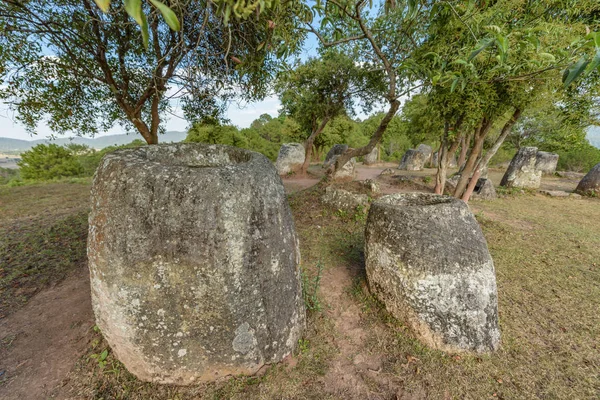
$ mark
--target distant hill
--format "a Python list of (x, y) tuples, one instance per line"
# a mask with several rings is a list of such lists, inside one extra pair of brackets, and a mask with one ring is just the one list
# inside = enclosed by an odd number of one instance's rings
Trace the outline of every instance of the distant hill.
[[(40, 143), (53, 143), (58, 145), (62, 145), (71, 143), (82, 144), (86, 145), (92, 148), (99, 149), (114, 145), (122, 145), (127, 144), (136, 139), (141, 139), (141, 136), (133, 134), (128, 135), (122, 134), (120, 135), (111, 135), (94, 138), (77, 137), (67, 138), (62, 138), (51, 140), (49, 139), (25, 140), (6, 138), (0, 137), (0, 153), (5, 152), (23, 152)], [(179, 142), (184, 140), (186, 136), (185, 132), (171, 131), (159, 136), (160, 143)]]
[(598, 148), (600, 148), (600, 127), (591, 127), (588, 131), (587, 138), (592, 145)]

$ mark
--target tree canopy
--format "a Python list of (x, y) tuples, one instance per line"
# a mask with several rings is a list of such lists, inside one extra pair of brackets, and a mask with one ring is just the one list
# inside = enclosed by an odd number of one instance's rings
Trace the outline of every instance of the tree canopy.
[(269, 79), (280, 68), (278, 59), (296, 50), (303, 33), (296, 31), (295, 3), (287, 2), (264, 10), (252, 18), (225, 18), (224, 9), (213, 2), (187, 0), (167, 3), (181, 25), (177, 31), (170, 28), (155, 2), (138, 2), (148, 26), (148, 47), (144, 46), (136, 21), (129, 18), (128, 3), (114, 2), (104, 13), (90, 0), (42, 1), (3, 0), (0, 9), (0, 96), (16, 113), (16, 118), (33, 134), (38, 122), (46, 120), (51, 130), (61, 133), (71, 131), (81, 134), (94, 134), (108, 129), (115, 123), (137, 130), (148, 143), (158, 143), (158, 134), (164, 127), (164, 118), (173, 108), (172, 99), (178, 99), (186, 117), (190, 122), (202, 120), (206, 116), (219, 118), (226, 100), (234, 95), (241, 95), (250, 100), (260, 98), (265, 94)]

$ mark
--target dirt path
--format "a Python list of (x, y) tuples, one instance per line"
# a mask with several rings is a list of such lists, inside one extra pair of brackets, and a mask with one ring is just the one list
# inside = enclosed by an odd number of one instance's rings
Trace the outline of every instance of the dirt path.
[(59, 284), (43, 291), (30, 300), (28, 304), (19, 311), (0, 321), (0, 395), (3, 400), (42, 399), (63, 380), (86, 348), (90, 330), (94, 323), (90, 300), (88, 267), (78, 270)]
[(337, 397), (347, 399), (378, 399), (387, 398), (376, 392), (372, 391), (368, 381), (379, 381), (382, 364), (382, 355), (368, 354), (365, 350), (365, 342), (370, 334), (364, 328), (360, 310), (357, 304), (350, 296), (350, 291), (355, 277), (362, 275), (361, 267), (355, 266), (338, 266), (328, 270), (323, 276), (321, 293), (326, 303), (330, 308), (326, 311), (328, 316), (333, 320), (336, 332), (335, 343), (339, 351), (324, 379), (326, 389)]

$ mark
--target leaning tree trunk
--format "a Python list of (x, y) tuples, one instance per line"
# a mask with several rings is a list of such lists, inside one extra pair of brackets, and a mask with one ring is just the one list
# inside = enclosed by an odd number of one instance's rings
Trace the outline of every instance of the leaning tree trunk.
[(350, 148), (345, 152), (338, 156), (334, 164), (333, 172), (331, 170), (332, 175), (339, 170), (352, 158), (362, 156), (370, 153), (373, 149), (381, 140), (390, 122), (400, 107), (400, 101), (397, 99), (390, 101), (390, 107), (374, 133), (373, 133), (369, 142), (366, 146), (354, 149)]
[(499, 136), (492, 147), (488, 151), (479, 161), (474, 171), (471, 179), (462, 197), (462, 201), (468, 202), (471, 196), (483, 169), (486, 167), (491, 159), (497, 152), (505, 140), (512, 130), (512, 128), (519, 118), (521, 114), (521, 109), (517, 108), (509, 120), (505, 124)]
[(319, 126), (315, 128), (305, 143), (305, 159), (300, 171), (300, 175), (306, 175), (308, 168), (310, 164), (313, 147), (314, 142), (317, 137), (323, 130), (331, 117), (325, 117)]
[(474, 133), (474, 143), (468, 158), (467, 159), (454, 193), (454, 197), (461, 198), (466, 188), (477, 161), (482, 151), (485, 138), (492, 126), (492, 122), (486, 118), (483, 118), (481, 124)]
[(461, 140), (461, 149), (458, 160), (457, 165), (459, 168), (462, 167), (466, 160), (467, 153), (472, 137), (472, 132), (467, 135), (462, 137)]
[[(436, 185), (433, 191), (437, 194), (443, 194), (446, 180), (449, 161), (449, 155), (454, 154), (456, 151), (463, 135), (462, 134), (453, 141), (448, 149), (448, 137), (450, 129), (449, 123), (446, 120), (444, 128), (444, 133), (442, 137), (440, 148), (438, 151), (438, 163), (436, 177)], [(464, 115), (461, 115), (458, 119), (453, 129), (457, 131), (461, 126), (464, 119)]]

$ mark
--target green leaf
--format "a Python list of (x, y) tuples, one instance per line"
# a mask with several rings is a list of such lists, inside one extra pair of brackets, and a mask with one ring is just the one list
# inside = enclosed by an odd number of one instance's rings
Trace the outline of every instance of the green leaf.
[(142, 14), (143, 16), (141, 0), (124, 0), (125, 9), (128, 14), (136, 21), (139, 26), (143, 26), (143, 21)]
[(539, 56), (546, 60), (550, 61), (551, 62), (555, 62), (556, 60), (556, 59), (553, 54), (543, 52), (538, 54), (540, 55)]
[(169, 27), (174, 31), (179, 31), (181, 28), (180, 22), (175, 14), (168, 6), (157, 0), (150, 0), (151, 3), (160, 11)]
[(600, 48), (597, 48), (597, 51), (594, 57), (587, 67), (587, 71), (590, 72), (598, 68), (600, 72)]
[(451, 86), (451, 93), (453, 93), (459, 81), (459, 77), (456, 77), (453, 82)]
[(410, 19), (414, 18), (417, 12), (417, 7), (416, 0), (408, 0), (408, 13), (407, 17)]
[(257, 49), (255, 50), (259, 51), (264, 47), (265, 43), (266, 42), (261, 42), (257, 47)]
[(483, 39), (478, 43), (478, 47), (472, 52), (468, 58), (468, 61), (471, 61), (473, 59), (484, 50), (491, 45), (494, 41), (492, 38), (485, 38), (487, 39)]
[(143, 13), (141, 13), (141, 17), (142, 21), (141, 26), (142, 34), (142, 38), (143, 44), (146, 49), (148, 48), (149, 38), (149, 30), (147, 22), (146, 15)]
[(95, 2), (101, 10), (105, 13), (107, 13), (109, 9), (111, 1), (112, 0), (95, 0)]
[(600, 32), (592, 32), (586, 36), (586, 39), (591, 40), (592, 40), (595, 46), (596, 47), (600, 47)]
[(105, 350), (100, 354), (99, 359), (100, 361), (104, 361), (107, 357), (108, 355), (108, 351), (107, 349)]
[(567, 70), (569, 74), (563, 74), (563, 83), (566, 88), (572, 83), (583, 73), (589, 62), (586, 57), (582, 57), (578, 62), (573, 65)]

